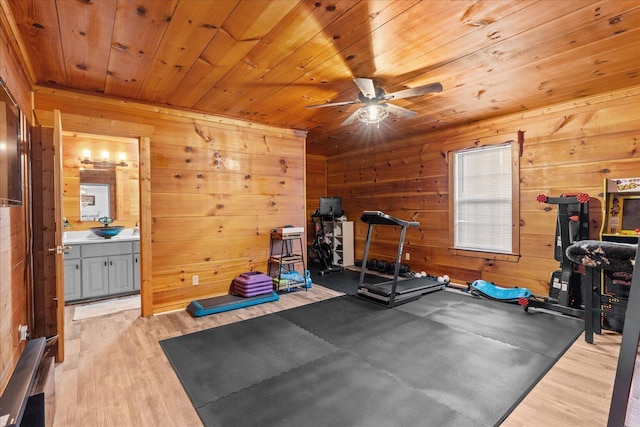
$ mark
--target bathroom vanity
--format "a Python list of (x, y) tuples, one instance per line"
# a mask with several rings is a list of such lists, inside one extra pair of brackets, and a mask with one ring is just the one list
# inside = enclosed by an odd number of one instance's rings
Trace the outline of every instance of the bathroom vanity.
[(133, 229), (126, 229), (120, 234), (110, 239), (99, 238), (88, 231), (78, 231), (66, 232), (63, 240), (64, 246), (71, 246), (64, 253), (65, 297), (66, 302), (95, 299), (132, 294), (139, 292), (140, 286), (140, 254), (139, 235), (133, 233)]

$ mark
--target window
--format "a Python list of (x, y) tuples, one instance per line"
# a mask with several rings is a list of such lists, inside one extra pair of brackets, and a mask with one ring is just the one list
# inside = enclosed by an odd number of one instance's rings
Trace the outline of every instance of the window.
[(452, 215), (453, 245), (455, 249), (506, 254), (516, 254), (519, 250), (519, 240), (518, 231), (519, 219), (517, 198), (519, 193), (518, 178), (519, 155), (515, 151), (517, 144), (510, 142), (502, 144), (459, 151), (452, 154)]

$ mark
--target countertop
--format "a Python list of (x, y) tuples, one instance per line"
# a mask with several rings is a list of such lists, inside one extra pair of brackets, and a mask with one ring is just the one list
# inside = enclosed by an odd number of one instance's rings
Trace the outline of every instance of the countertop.
[(63, 244), (68, 245), (79, 244), (102, 243), (116, 242), (135, 241), (139, 241), (141, 235), (137, 234), (133, 234), (134, 230), (133, 228), (128, 228), (123, 230), (120, 234), (109, 239), (105, 239), (95, 235), (90, 230), (76, 231), (66, 231), (63, 235)]

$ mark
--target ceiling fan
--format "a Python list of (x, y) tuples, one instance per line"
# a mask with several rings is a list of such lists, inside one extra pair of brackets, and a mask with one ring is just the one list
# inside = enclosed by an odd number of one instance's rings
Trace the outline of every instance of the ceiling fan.
[(365, 104), (361, 107), (340, 124), (342, 126), (349, 125), (357, 119), (365, 123), (378, 123), (388, 116), (390, 112), (402, 118), (410, 118), (416, 115), (417, 112), (388, 103), (387, 101), (425, 95), (425, 94), (441, 92), (443, 88), (439, 82), (386, 94), (382, 88), (375, 86), (373, 80), (366, 78), (353, 78), (354, 81), (360, 91), (356, 100), (313, 105), (305, 106), (308, 109), (356, 104)]

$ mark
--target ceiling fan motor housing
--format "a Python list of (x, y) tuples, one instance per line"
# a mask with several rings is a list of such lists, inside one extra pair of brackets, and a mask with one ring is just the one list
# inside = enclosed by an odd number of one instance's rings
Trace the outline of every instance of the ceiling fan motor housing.
[(375, 88), (376, 96), (373, 98), (369, 98), (365, 96), (362, 92), (359, 92), (358, 97), (359, 101), (363, 103), (368, 104), (376, 103), (382, 100), (384, 100), (385, 96), (385, 91), (381, 88), (377, 87)]

